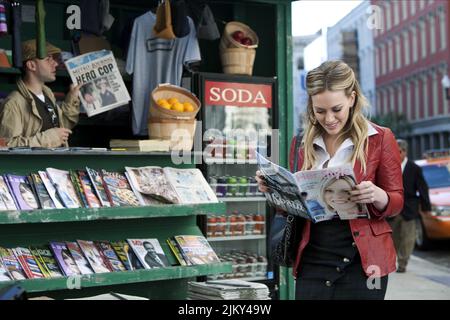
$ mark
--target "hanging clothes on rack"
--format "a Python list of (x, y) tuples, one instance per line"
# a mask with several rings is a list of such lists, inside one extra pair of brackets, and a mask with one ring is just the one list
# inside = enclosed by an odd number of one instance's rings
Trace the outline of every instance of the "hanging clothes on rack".
[(201, 60), (201, 57), (195, 28), (191, 18), (188, 18), (190, 30), (189, 34), (185, 37), (172, 39), (163, 39), (155, 37), (153, 31), (153, 27), (156, 21), (156, 15), (150, 11), (135, 19), (128, 50), (126, 68), (127, 74), (133, 74), (133, 86), (132, 99), (133, 103), (132, 122), (133, 134), (143, 136), (148, 135), (147, 126), (148, 111), (150, 104), (150, 97), (152, 90), (162, 83), (168, 83), (180, 86), (183, 70), (183, 65), (190, 62)]
[(21, 68), (23, 64), (22, 63), (22, 54), (21, 27), (22, 23), (21, 6), (20, 2), (16, 1), (11, 2), (12, 30), (13, 54), (13, 66), (17, 68)]

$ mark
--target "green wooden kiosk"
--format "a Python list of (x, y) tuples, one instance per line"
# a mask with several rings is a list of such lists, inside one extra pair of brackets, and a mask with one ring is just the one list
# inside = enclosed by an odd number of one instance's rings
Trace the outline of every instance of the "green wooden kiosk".
[[(171, 205), (128, 208), (124, 207), (91, 209), (40, 210), (27, 212), (13, 211), (0, 213), (0, 246), (9, 247), (47, 244), (53, 240), (69, 241), (77, 239), (98, 240), (122, 240), (128, 238), (158, 238), (170, 261), (175, 262), (165, 241), (170, 236), (181, 234), (203, 234), (197, 223), (196, 216), (211, 213), (225, 213), (225, 205), (220, 203), (204, 205)], [(221, 32), (224, 26), (221, 22), (237, 20), (251, 26), (260, 38), (253, 74), (257, 76), (277, 76), (278, 82), (280, 164), (286, 167), (289, 144), (293, 133), (292, 82), (291, 0), (211, 0), (207, 2), (212, 9)], [(193, 266), (179, 266), (156, 269), (103, 274), (83, 275), (76, 279), (65, 278), (24, 280), (17, 282), (32, 296), (48, 296), (58, 298), (68, 298), (88, 296), (113, 291), (156, 299), (186, 299), (187, 282), (201, 276), (231, 272), (232, 268), (229, 262), (209, 265)], [(76, 169), (88, 166), (110, 170), (122, 170), (126, 166), (173, 166), (170, 153), (96, 152), (53, 152), (49, 151), (15, 152), (0, 152), (0, 174), (7, 173), (27, 174), (50, 167), (65, 169)], [(70, 33), (65, 27), (67, 6), (79, 2), (68, 0), (45, 0), (46, 19), (45, 23), (46, 39), (64, 50), (70, 51)], [(110, 40), (115, 57), (123, 56), (115, 38), (123, 28), (128, 18), (144, 13), (149, 9), (145, 0), (111, 0), (111, 13), (116, 19), (111, 29), (105, 35)], [(90, 119), (82, 119), (77, 127), (80, 137), (88, 137), (102, 129), (107, 136), (110, 132), (127, 134), (122, 121), (100, 122)], [(202, 60), (201, 71), (222, 73), (218, 48), (219, 41), (200, 41)], [(280, 299), (293, 299), (294, 286), (290, 270), (281, 267), (280, 274), (279, 293)], [(0, 91), (7, 92), (15, 89), (15, 79), (21, 72), (14, 68), (0, 68)], [(57, 72), (57, 82), (50, 85), (53, 90), (65, 90), (70, 82), (67, 72)], [(36, 37), (36, 24), (24, 22), (22, 26), (22, 40)], [(0, 48), (11, 49), (11, 36), (0, 38)], [(35, 1), (22, 0), (22, 5), (34, 6)], [(194, 164), (185, 164), (177, 167), (194, 167)], [(125, 82), (130, 85), (130, 78), (124, 77)], [(0, 287), (12, 284), (4, 281)]]

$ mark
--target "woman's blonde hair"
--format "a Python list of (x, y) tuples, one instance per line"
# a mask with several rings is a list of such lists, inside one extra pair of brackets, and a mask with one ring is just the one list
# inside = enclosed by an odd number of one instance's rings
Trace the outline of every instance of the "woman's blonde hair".
[(307, 170), (312, 168), (316, 160), (316, 153), (313, 144), (315, 138), (322, 135), (326, 132), (321, 125), (317, 122), (314, 112), (311, 97), (326, 91), (337, 91), (344, 90), (346, 96), (349, 97), (355, 92), (355, 99), (353, 107), (349, 110), (349, 118), (338, 138), (338, 143), (342, 143), (345, 139), (350, 138), (354, 144), (354, 148), (351, 158), (352, 165), (359, 159), (364, 173), (366, 170), (366, 156), (368, 145), (368, 129), (367, 120), (362, 111), (368, 106), (367, 100), (363, 95), (353, 70), (343, 61), (335, 60), (330, 60), (323, 63), (318, 67), (308, 72), (306, 80), (306, 84), (308, 95), (307, 111), (304, 116), (304, 120), (305, 126), (302, 143), (304, 151), (304, 160), (302, 170)]

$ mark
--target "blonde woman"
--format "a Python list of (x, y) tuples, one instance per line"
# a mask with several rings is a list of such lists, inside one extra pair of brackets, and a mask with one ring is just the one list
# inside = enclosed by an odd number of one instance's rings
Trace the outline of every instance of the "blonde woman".
[[(367, 104), (352, 69), (342, 61), (327, 61), (307, 74), (307, 82), (308, 102), (301, 147), (295, 151), (295, 137), (291, 143), (290, 164), (292, 168), (296, 151), (299, 157), (298, 166), (292, 171), (319, 169), (352, 163), (357, 184), (349, 193), (350, 201), (367, 205), (371, 219), (342, 220), (338, 218), (313, 224), (309, 220), (305, 222), (293, 271), (296, 282), (296, 299), (384, 299), (388, 280), (388, 274), (396, 270), (396, 254), (391, 235), (391, 229), (385, 218), (399, 213), (403, 205), (403, 191), (400, 161), (395, 138), (390, 130), (376, 125), (367, 120), (363, 112)], [(267, 187), (261, 179), (257, 176), (260, 190), (267, 191)]]

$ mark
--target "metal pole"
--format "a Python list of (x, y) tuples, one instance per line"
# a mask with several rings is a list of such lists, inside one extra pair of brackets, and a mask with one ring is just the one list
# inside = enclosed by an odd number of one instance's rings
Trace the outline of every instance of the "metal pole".
[(46, 45), (45, 24), (45, 15), (44, 0), (37, 0), (36, 3), (36, 12), (35, 10), (37, 29), (37, 35), (36, 39), (37, 43), (36, 42), (37, 52), (37, 57), (40, 59), (44, 59), (47, 55)]

